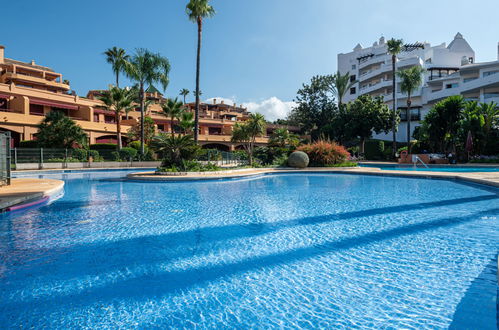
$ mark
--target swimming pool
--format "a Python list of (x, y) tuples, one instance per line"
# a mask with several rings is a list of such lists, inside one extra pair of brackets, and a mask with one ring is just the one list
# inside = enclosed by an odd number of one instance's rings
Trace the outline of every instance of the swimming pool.
[(457, 166), (453, 165), (445, 166), (439, 166), (431, 165), (427, 168), (418, 164), (417, 168), (412, 165), (400, 166), (401, 165), (377, 164), (359, 164), (360, 167), (374, 167), (379, 168), (382, 170), (391, 170), (414, 171), (428, 171), (451, 172), (499, 172), (499, 167), (484, 167), (462, 166)]
[(282, 174), (243, 179), (202, 182), (154, 183), (129, 182), (119, 179), (129, 172), (110, 172), (50, 174), (46, 177), (65, 179), (65, 195), (50, 205), (20, 213), (3, 214), (0, 219), (0, 328), (197, 328), (267, 328), (272, 327), (337, 328), (444, 328), (449, 326), (496, 329), (496, 287), (499, 198), (497, 190), (452, 181), (343, 174)]

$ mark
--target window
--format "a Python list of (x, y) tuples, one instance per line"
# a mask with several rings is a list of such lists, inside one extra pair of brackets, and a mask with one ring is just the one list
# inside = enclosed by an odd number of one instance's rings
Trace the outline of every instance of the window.
[[(411, 122), (412, 121), (420, 121), (421, 119), (421, 109), (419, 108), (412, 108), (410, 111)], [(400, 120), (403, 121), (407, 121), (407, 117), (406, 108), (399, 108), (400, 114)]]
[(93, 119), (94, 122), (99, 122), (99, 114), (95, 114), (94, 112)]
[(350, 82), (354, 82), (356, 79), (356, 75), (351, 75), (350, 78)]
[(449, 89), (458, 87), (458, 83), (452, 83), (450, 84), (446, 84), (446, 89)]
[(104, 123), (115, 123), (115, 118), (116, 117), (112, 116), (105, 115), (104, 121), (106, 122)]
[(478, 77), (473, 77), (471, 78), (465, 78), (463, 79), (463, 83), (468, 83), (466, 82), (472, 81), (478, 79)]
[(164, 131), (165, 129), (164, 128), (164, 124), (157, 124), (157, 127), (159, 131)]
[(490, 93), (484, 93), (484, 97), (485, 99), (494, 98), (499, 98), (499, 93), (495, 93), (494, 92)]
[(356, 89), (357, 88), (353, 87), (351, 88), (350, 89), (350, 93), (351, 95), (356, 94)]
[(487, 72), (483, 72), (483, 77), (486, 77), (494, 74), (499, 73), (499, 71), (489, 71)]
[(356, 64), (352, 65), (352, 70), (355, 70), (356, 69), (356, 65), (354, 65)]
[(220, 128), (213, 127), (209, 127), (209, 131), (208, 134), (211, 135), (220, 135), (222, 133), (222, 129)]
[(42, 105), (34, 104), (30, 104), (30, 115), (44, 115), (44, 107)]
[(468, 61), (469, 61), (470, 64), (473, 64), (474, 60), (473, 57), (469, 57)]

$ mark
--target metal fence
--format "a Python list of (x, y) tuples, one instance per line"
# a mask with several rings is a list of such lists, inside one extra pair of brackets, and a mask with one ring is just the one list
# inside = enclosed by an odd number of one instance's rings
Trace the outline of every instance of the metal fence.
[[(52, 163), (65, 163), (88, 162), (90, 157), (95, 161), (132, 161), (132, 159), (120, 159), (120, 156), (115, 149), (109, 150), (105, 149), (95, 151), (83, 149), (64, 149), (42, 148), (14, 148), (6, 153), (11, 156), (9, 161), (13, 165), (29, 163), (39, 164)], [(238, 164), (245, 164), (248, 160), (240, 153), (236, 153), (214, 150), (206, 150), (202, 155), (198, 157), (198, 161), (204, 161), (215, 162), (221, 165)]]
[(10, 155), (10, 151), (11, 139), (10, 132), (0, 132), (0, 186), (10, 185), (11, 181), (11, 174)]

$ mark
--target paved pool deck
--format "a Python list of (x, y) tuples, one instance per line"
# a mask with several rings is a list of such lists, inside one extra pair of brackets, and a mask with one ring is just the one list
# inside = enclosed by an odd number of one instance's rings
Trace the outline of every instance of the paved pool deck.
[(454, 180), (459, 180), (487, 185), (495, 187), (499, 187), (499, 172), (448, 172), (426, 171), (380, 170), (380, 168), (372, 167), (352, 167), (336, 168), (333, 167), (329, 168), (308, 168), (304, 169), (284, 168), (241, 169), (224, 171), (204, 172), (193, 172), (182, 175), (174, 174), (153, 174), (150, 172), (139, 172), (128, 174), (127, 179), (135, 181), (166, 181), (164, 182), (173, 181), (206, 180), (232, 178), (239, 178), (265, 174), (270, 173), (312, 173), (342, 173), (367, 175), (390, 176), (417, 177)]
[(64, 186), (64, 182), (60, 180), (48, 179), (17, 178), (16, 178), (11, 180), (11, 185), (0, 187), (0, 211), (2, 212), (6, 210), (10, 207), (43, 199), (44, 197), (51, 196), (62, 190)]

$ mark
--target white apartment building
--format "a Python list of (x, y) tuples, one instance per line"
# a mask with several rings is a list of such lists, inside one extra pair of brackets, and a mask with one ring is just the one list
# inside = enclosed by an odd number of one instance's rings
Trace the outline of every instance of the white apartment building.
[[(413, 93), (411, 109), (411, 132), (435, 103), (449, 96), (460, 94), (467, 99), (483, 102), (499, 102), (499, 44), (498, 48), (498, 60), (490, 62), (475, 63), (475, 52), (461, 34), (457, 33), (449, 45), (443, 43), (434, 47), (427, 43), (419, 43), (409, 44), (398, 56), (396, 70), (408, 68), (412, 66), (422, 66), (425, 70), (423, 84), (420, 89)], [(371, 46), (365, 48), (358, 44), (351, 52), (344, 54), (338, 54), (338, 70), (343, 74), (349, 72), (351, 81), (359, 81), (349, 90), (344, 98), (345, 103), (351, 101), (361, 95), (383, 96), (388, 106), (392, 109), (392, 70), (391, 55), (387, 53), (386, 40), (382, 37)], [(400, 81), (396, 77), (396, 106), (401, 112), (401, 122), (398, 127), (397, 142), (407, 142), (406, 131), (407, 127), (406, 112), (406, 94), (400, 93)], [(373, 136), (378, 139), (392, 140), (392, 132), (387, 134), (383, 133)]]

